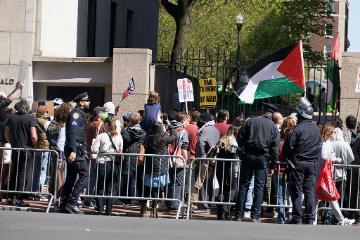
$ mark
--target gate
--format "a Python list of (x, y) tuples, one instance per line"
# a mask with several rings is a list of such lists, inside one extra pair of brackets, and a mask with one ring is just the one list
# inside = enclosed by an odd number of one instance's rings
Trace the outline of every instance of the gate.
[[(176, 81), (180, 78), (187, 78), (191, 80), (193, 84), (194, 94), (194, 103), (188, 103), (190, 109), (200, 110), (199, 87), (199, 80), (206, 78), (215, 78), (217, 82), (217, 103), (215, 108), (208, 110), (213, 113), (220, 109), (226, 109), (230, 112), (230, 116), (234, 118), (237, 116), (249, 117), (261, 113), (261, 106), (263, 102), (270, 102), (277, 105), (281, 113), (287, 115), (294, 111), (301, 94), (296, 94), (286, 95), (265, 99), (256, 99), (253, 104), (239, 104), (239, 98), (233, 93), (242, 85), (246, 84), (248, 80), (246, 69), (258, 61), (254, 59), (241, 60), (238, 65), (235, 56), (230, 50), (185, 50), (173, 65), (170, 61), (170, 52), (160, 51), (159, 55), (156, 61), (155, 90), (159, 92), (161, 96), (161, 104), (164, 111), (175, 109), (180, 111), (186, 108), (178, 102)], [(329, 79), (337, 72), (331, 71), (326, 60), (319, 61), (315, 64), (305, 60), (305, 84), (306, 96), (313, 105), (315, 113), (315, 119), (318, 121), (324, 121), (337, 115), (339, 110), (339, 94), (336, 93), (334, 110), (331, 114), (328, 108), (330, 97), (328, 94), (331, 90), (329, 86)]]

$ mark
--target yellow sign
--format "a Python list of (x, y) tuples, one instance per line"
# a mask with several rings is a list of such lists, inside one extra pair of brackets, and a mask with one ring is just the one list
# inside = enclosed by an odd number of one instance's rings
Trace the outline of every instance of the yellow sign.
[(209, 78), (205, 79), (201, 79), (199, 80), (200, 94), (200, 108), (203, 109), (215, 108), (217, 101), (217, 83), (215, 78)]

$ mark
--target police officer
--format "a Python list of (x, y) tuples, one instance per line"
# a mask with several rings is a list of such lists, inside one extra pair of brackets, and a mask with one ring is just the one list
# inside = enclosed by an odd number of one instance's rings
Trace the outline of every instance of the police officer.
[(67, 174), (62, 193), (61, 198), (60, 211), (78, 214), (83, 213), (78, 206), (77, 203), (79, 196), (86, 186), (88, 178), (88, 164), (86, 159), (85, 142), (86, 142), (85, 135), (87, 126), (87, 122), (84, 110), (89, 108), (90, 100), (86, 92), (78, 95), (73, 100), (77, 105), (76, 107), (69, 115), (66, 122), (66, 139), (64, 151), (67, 161)]
[[(320, 132), (317, 126), (312, 122), (313, 114), (313, 109), (311, 103), (306, 98), (302, 97), (299, 104), (296, 109), (298, 117), (298, 124), (290, 131), (285, 140), (283, 147), (283, 156), (288, 160), (290, 169), (290, 188), (292, 203), (293, 203), (292, 220), (288, 223), (297, 224), (312, 224), (315, 219), (314, 213), (315, 209), (315, 198), (314, 194), (315, 174), (316, 165), (319, 158), (320, 136)], [(305, 210), (303, 214), (302, 206), (302, 194), (304, 194), (304, 200)]]
[(236, 203), (235, 221), (240, 221), (244, 211), (246, 196), (250, 181), (253, 174), (255, 175), (254, 196), (253, 206), (251, 212), (251, 220), (254, 222), (260, 222), (261, 205), (263, 201), (264, 187), (265, 181), (268, 171), (269, 162), (276, 162), (278, 155), (278, 146), (280, 139), (279, 132), (276, 126), (272, 120), (273, 114), (277, 109), (274, 105), (267, 103), (263, 103), (263, 115), (252, 118), (246, 121), (244, 125), (241, 129), (238, 138), (239, 142), (239, 146), (245, 150), (245, 155), (241, 165), (241, 169), (239, 191)]

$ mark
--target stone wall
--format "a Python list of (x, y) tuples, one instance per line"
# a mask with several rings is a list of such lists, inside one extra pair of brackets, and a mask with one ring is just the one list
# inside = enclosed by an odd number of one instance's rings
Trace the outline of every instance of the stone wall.
[(357, 114), (360, 101), (360, 93), (355, 93), (356, 82), (356, 78), (357, 72), (360, 67), (360, 53), (356, 53), (344, 52), (343, 54), (341, 74), (341, 85), (340, 108), (340, 115), (341, 119), (345, 120), (346, 116), (351, 115), (349, 114), (356, 116)]
[[(0, 14), (1, 18), (0, 23), (0, 90), (6, 93), (10, 93), (14, 88), (19, 76), (19, 66), (21, 60), (29, 64), (32, 64), (33, 47), (34, 43), (35, 21), (36, 0), (0, 0)], [(23, 90), (23, 97), (32, 97), (32, 85), (32, 80), (24, 82), (25, 86)]]
[[(153, 80), (150, 79), (151, 73), (152, 51), (149, 49), (140, 49), (114, 48), (113, 55), (112, 84), (112, 100), (115, 105), (120, 105), (120, 109), (119, 116), (121, 116), (128, 111), (133, 112), (143, 109), (145, 103), (146, 103), (149, 91), (154, 89)], [(133, 78), (135, 82), (135, 92), (126, 99), (122, 100), (123, 91), (128, 88), (128, 83), (131, 78)]]

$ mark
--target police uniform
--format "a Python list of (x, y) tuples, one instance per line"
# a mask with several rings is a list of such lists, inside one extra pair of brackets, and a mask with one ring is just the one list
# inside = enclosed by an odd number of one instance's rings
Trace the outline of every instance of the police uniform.
[[(316, 165), (320, 155), (320, 146), (321, 140), (319, 128), (311, 121), (312, 115), (312, 109), (311, 104), (307, 102), (308, 107), (302, 106), (310, 110), (310, 114), (303, 116), (301, 114), (301, 109), (297, 109), (298, 113), (298, 124), (290, 131), (285, 140), (282, 151), (284, 157), (289, 161), (290, 181), (290, 190), (293, 207), (292, 215), (293, 217), (290, 223), (297, 224), (305, 223), (306, 224), (312, 224), (315, 219), (315, 193), (314, 188), (316, 171)], [(304, 193), (304, 202), (305, 210), (303, 213), (302, 204), (303, 206), (302, 195)], [(304, 97), (301, 101), (307, 101)]]
[[(245, 122), (244, 126), (241, 128), (239, 138), (239, 146), (243, 146), (245, 152), (245, 156), (241, 164), (241, 168), (239, 192), (236, 203), (236, 207), (235, 220), (239, 220), (242, 216), (244, 212), (244, 208), (248, 187), (253, 174), (255, 175), (254, 198), (251, 216), (253, 220), (257, 221), (260, 216), (261, 210), (261, 206), (263, 199), (265, 181), (268, 170), (268, 161), (275, 162), (278, 157), (278, 146), (280, 139), (279, 132), (276, 126), (270, 117), (265, 115), (252, 118)], [(278, 110), (273, 104), (264, 104), (264, 108), (266, 112), (274, 112)]]
[[(86, 131), (88, 123), (87, 124), (86, 116), (83, 109), (77, 106), (69, 115), (66, 122), (66, 139), (64, 151), (66, 158), (68, 158), (72, 152), (76, 153), (76, 160), (71, 163), (67, 162), (67, 173), (66, 180), (64, 184), (61, 199), (62, 201), (60, 206), (60, 210), (64, 210), (75, 213), (80, 213), (79, 209), (77, 206), (77, 201), (81, 192), (83, 191), (86, 186), (88, 179), (88, 163), (86, 159), (86, 145), (85, 147), (86, 139)], [(74, 102), (77, 102), (88, 99), (87, 93), (82, 93), (74, 98)]]

